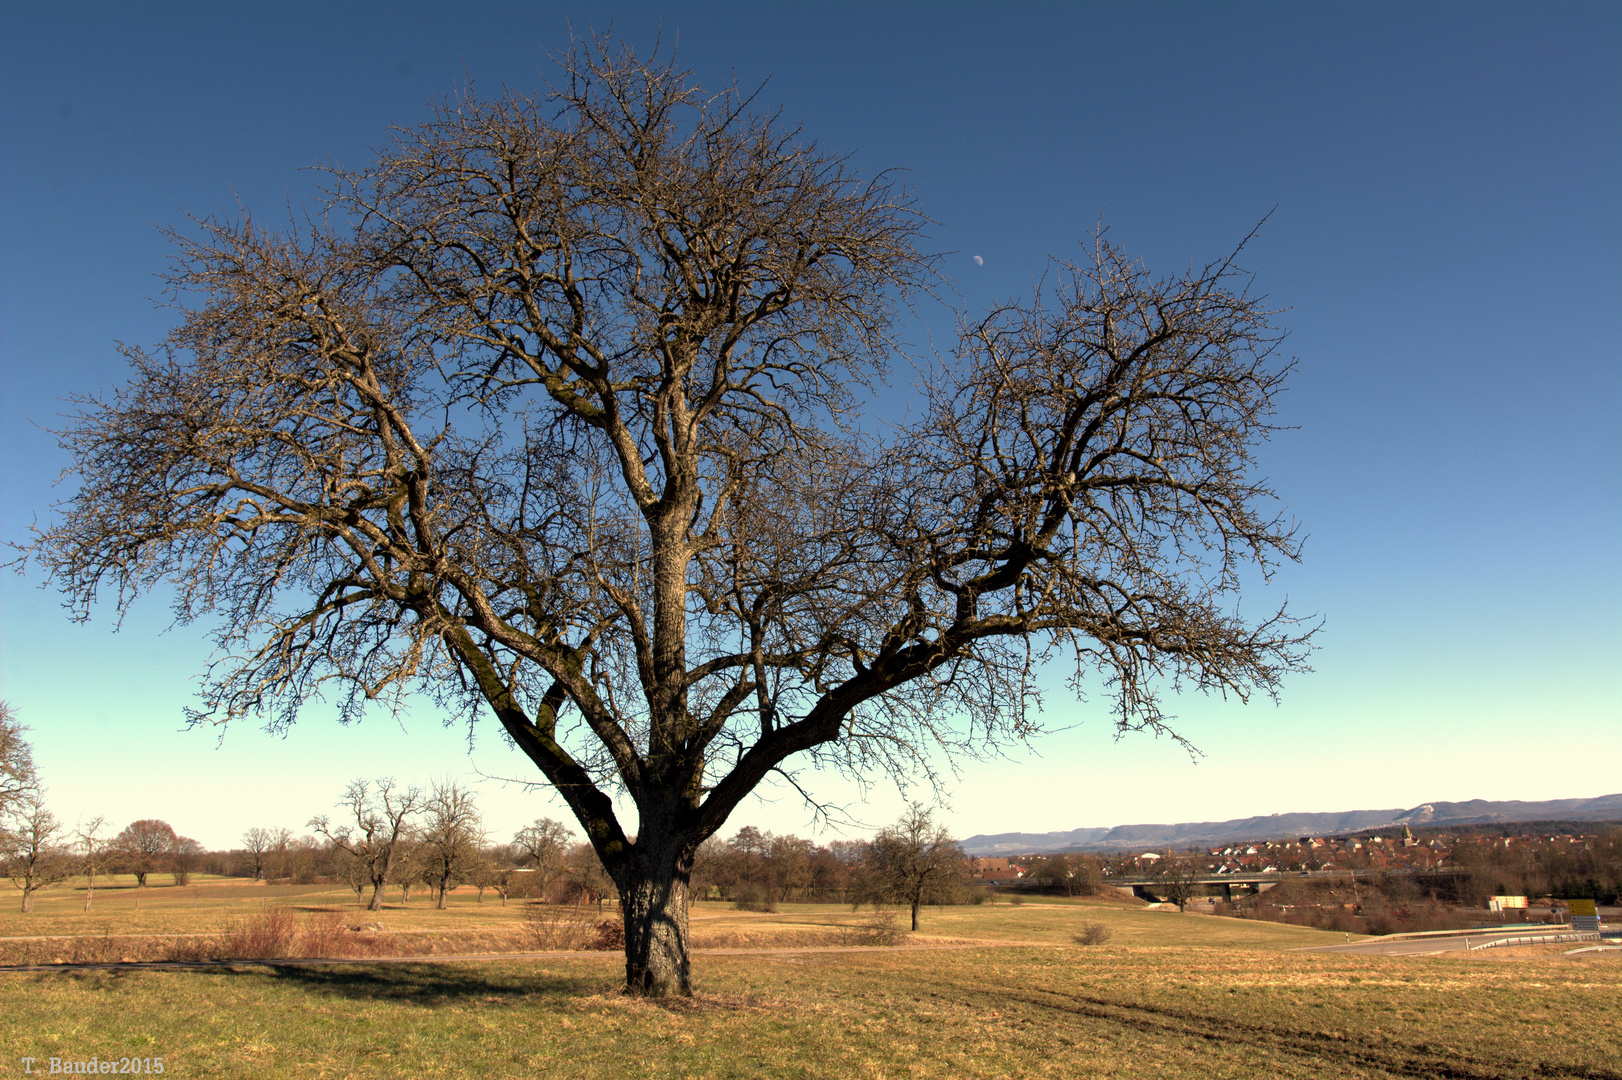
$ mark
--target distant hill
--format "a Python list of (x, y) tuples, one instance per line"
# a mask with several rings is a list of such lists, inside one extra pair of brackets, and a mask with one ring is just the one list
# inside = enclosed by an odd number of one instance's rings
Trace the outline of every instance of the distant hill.
[(1124, 825), (1105, 828), (1082, 828), (1065, 832), (982, 834), (961, 841), (966, 853), (982, 856), (1077, 851), (1105, 851), (1132, 848), (1208, 845), (1238, 840), (1261, 840), (1310, 835), (1336, 835), (1391, 825), (1438, 826), (1551, 820), (1574, 821), (1622, 820), (1622, 793), (1591, 798), (1551, 800), (1535, 802), (1478, 800), (1426, 803), (1410, 809), (1359, 810), (1329, 813), (1291, 813), (1214, 822)]

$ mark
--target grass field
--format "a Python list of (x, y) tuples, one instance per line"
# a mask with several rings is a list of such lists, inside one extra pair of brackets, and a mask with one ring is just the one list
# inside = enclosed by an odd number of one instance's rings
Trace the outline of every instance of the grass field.
[[(743, 955), (698, 952), (696, 1000), (659, 1005), (620, 997), (621, 960), (614, 955), (480, 962), (236, 967), (178, 971), (130, 970), (0, 974), (0, 1075), (21, 1075), (23, 1054), (43, 1073), (50, 1058), (164, 1057), (166, 1076), (774, 1077), (837, 1078), (964, 1077), (1580, 1077), (1622, 1080), (1622, 962), (1615, 956), (1564, 957), (1555, 948), (1393, 959), (1290, 951), (1343, 938), (1297, 927), (1143, 910), (1127, 904), (1054, 901), (926, 910), (922, 939), (990, 942), (982, 947), (929, 951), (864, 950)], [(694, 937), (737, 946), (783, 934), (794, 941), (869, 917), (831, 906), (790, 906), (775, 915), (753, 915), (702, 904), (695, 910)], [(250, 905), (155, 888), (126, 917), (146, 934), (225, 926)], [(423, 901), (378, 916), (393, 931), (454, 935), (467, 923), (486, 933), (518, 920), (515, 906), (454, 897), (451, 910), (433, 913)], [(31, 915), (0, 918), (0, 934), (132, 932), (114, 902), (82, 921), (65, 891)], [(1110, 941), (1086, 948), (1070, 942), (1085, 921), (1109, 925)], [(307, 890), (279, 899), (313, 909), (335, 898)]]

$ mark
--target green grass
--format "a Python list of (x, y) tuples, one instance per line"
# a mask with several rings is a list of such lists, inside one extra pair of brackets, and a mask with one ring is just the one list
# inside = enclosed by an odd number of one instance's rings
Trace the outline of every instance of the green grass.
[[(138, 970), (0, 974), (0, 1075), (20, 1075), (22, 1054), (44, 1071), (50, 1058), (164, 1057), (167, 1077), (784, 1077), (788, 1078), (1213, 1077), (1564, 1076), (1622, 1080), (1622, 964), (1614, 957), (1565, 957), (1544, 950), (1390, 958), (1292, 952), (1343, 938), (1303, 928), (1155, 911), (1113, 901), (1055, 901), (926, 910), (920, 939), (1001, 942), (988, 947), (922, 952), (696, 954), (697, 999), (660, 1005), (623, 998), (618, 956), (493, 962), (261, 967), (165, 972)], [(827, 905), (789, 905), (769, 916), (698, 904), (694, 936), (804, 939), (806, 934), (868, 917)], [(198, 885), (197, 908), (182, 890), (147, 889), (138, 924), (178, 929), (227, 918), (243, 885)], [(422, 931), (516, 919), (515, 907), (467, 897), (440, 913), (421, 903), (383, 913), (384, 922)], [(61, 907), (0, 920), (0, 937), (34, 925), (73, 926), (78, 913)], [(1107, 945), (1076, 948), (1070, 939), (1084, 922), (1105, 922), (1114, 933)], [(319, 889), (280, 896), (296, 906), (321, 907)], [(118, 921), (116, 908), (92, 916)]]

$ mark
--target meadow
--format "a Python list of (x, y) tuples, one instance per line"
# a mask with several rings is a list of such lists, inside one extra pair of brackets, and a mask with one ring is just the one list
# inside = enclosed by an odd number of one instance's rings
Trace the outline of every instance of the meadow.
[[(927, 909), (921, 932), (901, 940), (934, 949), (838, 948), (832, 951), (727, 951), (839, 943), (873, 922), (873, 914), (829, 905), (786, 905), (776, 914), (739, 913), (719, 904), (694, 905), (696, 998), (656, 1004), (620, 996), (621, 959), (611, 952), (475, 961), (360, 962), (342, 965), (242, 964), (183, 970), (93, 969), (0, 973), (0, 1073), (21, 1076), (24, 1055), (44, 1074), (51, 1059), (163, 1058), (166, 1077), (787, 1077), (796, 1078), (1007, 1077), (1579, 1077), (1622, 1080), (1622, 960), (1608, 955), (1564, 956), (1559, 946), (1421, 957), (1371, 957), (1294, 951), (1345, 937), (1300, 927), (1149, 910), (1129, 902), (1055, 899)], [(91, 913), (81, 913), (82, 893), (59, 888), (41, 896), (35, 915), (0, 914), (0, 939), (67, 934), (148, 943), (176, 934), (228, 934), (263, 907), (288, 906), (305, 919), (379, 921), (387, 935), (449, 955), (468, 944), (522, 943), (522, 906), (458, 894), (439, 912), (424, 899), (366, 914), (342, 891), (205, 881), (183, 888), (130, 889), (99, 890)], [(1104, 944), (1079, 946), (1074, 939), (1089, 924), (1109, 929)]]

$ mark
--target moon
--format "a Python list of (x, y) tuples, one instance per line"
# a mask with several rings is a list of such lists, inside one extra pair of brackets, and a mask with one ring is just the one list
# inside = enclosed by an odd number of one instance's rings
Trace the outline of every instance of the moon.
[(977, 266), (983, 266), (984, 259), (979, 255), (973, 256), (973, 260)]

